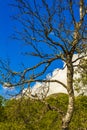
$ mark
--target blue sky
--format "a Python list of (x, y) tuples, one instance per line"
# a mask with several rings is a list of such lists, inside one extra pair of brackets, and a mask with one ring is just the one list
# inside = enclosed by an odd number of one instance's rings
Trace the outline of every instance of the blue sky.
[[(28, 49), (30, 52), (29, 48), (26, 47), (28, 46), (26, 46), (20, 41), (15, 40), (11, 39), (11, 36), (13, 32), (13, 28), (16, 24), (16, 26), (20, 26), (19, 24), (17, 25), (17, 23), (12, 20), (10, 16), (13, 14), (11, 13), (15, 11), (14, 8), (10, 7), (9, 4), (10, 1), (8, 0), (2, 1), (4, 0), (0, 0), (0, 58), (3, 59), (10, 59), (11, 64), (11, 68), (14, 70), (19, 70), (21, 67), (21, 63), (25, 64), (25, 67), (30, 67), (36, 64), (39, 60), (40, 59), (36, 59), (38, 58), (32, 60), (32, 57), (25, 56), (20, 53), (27, 51), (26, 50)], [(53, 64), (50, 68), (51, 71), (55, 69), (53, 68), (62, 67), (62, 65), (60, 61), (58, 64), (54, 63)], [(6, 91), (7, 90), (3, 89), (0, 85), (0, 94), (1, 94), (5, 95)]]
[[(11, 68), (14, 70), (18, 70), (21, 62), (25, 62), (26, 60), (26, 64), (28, 64), (28, 60), (26, 56), (25, 58), (22, 54), (21, 56), (21, 52), (24, 50), (24, 46), (19, 43), (21, 42), (15, 41), (12, 39), (11, 40), (11, 36), (13, 32), (14, 20), (13, 22), (10, 16), (13, 14), (11, 14), (12, 10), (12, 9), (9, 5), (9, 0), (4, 0), (6, 1), (0, 0), (0, 58), (3, 59), (10, 59), (11, 64)], [(0, 86), (0, 94), (6, 95), (4, 94), (6, 94), (6, 90), (4, 89)]]
[(11, 13), (11, 9), (8, 5), (8, 0), (5, 0), (5, 2), (1, 0), (0, 1), (0, 57), (4, 59), (5, 58), (11, 57), (9, 58), (14, 59), (14, 63), (16, 60), (16, 55), (19, 55), (18, 52), (20, 50), (19, 46), (15, 46), (15, 42), (11, 40), (10, 35), (11, 37), (12, 30), (12, 26), (13, 24), (10, 17)]
[[(15, 61), (16, 57), (15, 54), (17, 54), (17, 51), (19, 48), (16, 49), (15, 44), (14, 46), (14, 42), (12, 43), (9, 37), (12, 31), (12, 23), (9, 16), (10, 16), (10, 13), (11, 11), (8, 5), (8, 0), (5, 0), (5, 2), (2, 0), (0, 0), (0, 58), (5, 59), (9, 57), (10, 57), (11, 60), (13, 56), (14, 60), (15, 63), (16, 59)], [(0, 86), (0, 94), (5, 95), (6, 94), (6, 90), (4, 89)]]
[[(30, 66), (34, 65), (37, 61), (35, 63), (35, 59), (34, 62), (31, 57), (28, 57), (21, 54), (21, 53), (26, 51), (27, 50), (27, 46), (24, 45), (24, 42), (22, 45), (21, 41), (13, 40), (11, 37), (13, 33), (14, 29), (13, 30), (14, 26), (19, 26), (21, 25), (17, 25), (17, 23), (12, 20), (10, 16), (11, 16), (13, 11), (14, 11), (13, 7), (10, 7), (9, 4), (9, 0), (5, 0), (5, 2), (2, 0), (0, 0), (0, 58), (4, 59), (7, 58), (7, 59), (9, 58), (11, 62), (11, 65), (12, 69), (16, 70), (14, 69), (18, 70), (18, 68), (21, 63), (25, 63), (25, 66), (30, 65)], [(32, 60), (31, 64), (28, 63)]]

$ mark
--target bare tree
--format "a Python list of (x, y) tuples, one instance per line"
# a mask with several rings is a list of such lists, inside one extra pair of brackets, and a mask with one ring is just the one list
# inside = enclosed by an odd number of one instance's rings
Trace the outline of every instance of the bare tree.
[[(30, 68), (28, 68), (21, 72), (14, 72), (10, 70), (10, 76), (12, 77), (9, 81), (9, 78), (7, 84), (6, 86), (12, 87), (13, 86), (24, 86), (29, 85), (29, 87), (32, 82), (40, 81), (38, 82), (46, 82), (44, 83), (51, 82), (56, 82), (60, 84), (67, 89), (69, 100), (67, 111), (65, 116), (63, 117), (62, 122), (62, 130), (68, 130), (70, 121), (71, 121), (74, 109), (74, 98), (73, 81), (74, 67), (76, 67), (72, 64), (74, 63), (85, 56), (83, 55), (84, 53), (86, 57), (87, 47), (87, 4), (86, 0), (50, 0), (50, 4), (48, 0), (18, 0), (13, 0), (15, 1), (14, 3), (16, 4), (12, 4), (13, 7), (17, 9), (18, 13), (14, 16), (12, 17), (16, 20), (19, 21), (22, 26), (21, 25), (20, 31), (16, 29), (16, 35), (13, 36), (14, 40), (16, 37), (16, 39), (24, 41), (27, 46), (31, 47), (33, 51), (29, 53), (30, 52), (26, 53), (35, 57), (39, 57), (41, 59), (39, 63), (34, 66)], [(66, 85), (58, 80), (50, 80), (52, 79), (47, 80), (41, 78), (41, 74), (42, 75), (46, 72), (48, 68), (55, 60), (61, 60), (65, 62), (67, 69), (67, 85)], [(73, 61), (72, 58), (75, 53), (79, 55), (77, 59)], [(38, 68), (42, 68), (40, 72), (38, 72)], [(2, 83), (6, 81), (2, 80)], [(13, 79), (16, 78), (16, 80)]]

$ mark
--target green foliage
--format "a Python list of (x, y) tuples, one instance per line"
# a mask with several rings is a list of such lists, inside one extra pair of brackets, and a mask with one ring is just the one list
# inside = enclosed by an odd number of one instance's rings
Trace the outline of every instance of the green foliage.
[(3, 104), (3, 101), (4, 99), (0, 94), (0, 108)]
[(25, 126), (17, 122), (12, 122), (6, 121), (8, 122), (0, 122), (0, 130), (26, 130)]
[(4, 107), (5, 103), (5, 99), (0, 95), (0, 122), (3, 121), (4, 121), (5, 117), (5, 112), (4, 114), (5, 105)]
[(70, 124), (70, 128), (73, 130), (78, 130), (76, 129), (80, 130), (84, 130), (87, 129), (87, 96), (78, 96), (75, 101), (75, 109), (74, 114), (72, 120)]
[(74, 81), (75, 88), (77, 91), (78, 92), (83, 91), (81, 92), (85, 92), (87, 89), (87, 58), (83, 58), (85, 59), (81, 59), (78, 67), (75, 71), (76, 74), (79, 74), (79, 77), (76, 77)]
[[(58, 130), (56, 129), (61, 130), (61, 123), (62, 117), (63, 115), (59, 112), (54, 110), (50, 110), (45, 103), (38, 100), (28, 99), (21, 99), (17, 100), (13, 99), (8, 101), (7, 101), (5, 106), (4, 107), (4, 115), (2, 116), (4, 120), (0, 121), (0, 130)], [(69, 128), (70, 126), (70, 130), (83, 130), (87, 129), (87, 96), (77, 96), (75, 100), (75, 110)], [(46, 98), (47, 103), (48, 103), (52, 106), (54, 106), (58, 108), (58, 109), (63, 111), (63, 113), (64, 115), (67, 109), (68, 101), (68, 95), (60, 93), (61, 94), (54, 94)]]
[(39, 126), (41, 130), (55, 130), (56, 128), (60, 128), (61, 120), (60, 121), (61, 117), (60, 114), (57, 113), (57, 111), (52, 111), (50, 110), (46, 112), (43, 117), (41, 121), (40, 122)]
[(48, 103), (49, 103), (54, 106), (58, 107), (59, 109), (65, 113), (67, 109), (68, 99), (68, 98), (67, 94), (64, 94), (60, 93), (58, 94), (54, 94), (48, 97), (47, 99)]

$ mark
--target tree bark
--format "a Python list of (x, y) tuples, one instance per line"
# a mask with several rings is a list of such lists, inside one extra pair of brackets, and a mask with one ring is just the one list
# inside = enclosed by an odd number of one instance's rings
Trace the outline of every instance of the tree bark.
[(62, 130), (69, 130), (69, 124), (71, 120), (73, 114), (74, 108), (74, 97), (73, 84), (73, 70), (72, 59), (68, 58), (71, 60), (68, 60), (67, 65), (67, 88), (69, 99), (67, 111), (65, 116), (63, 117), (62, 122)]

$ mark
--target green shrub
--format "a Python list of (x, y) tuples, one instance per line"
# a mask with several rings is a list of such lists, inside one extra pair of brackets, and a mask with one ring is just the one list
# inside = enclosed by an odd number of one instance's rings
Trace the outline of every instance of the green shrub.
[[(38, 100), (24, 99), (17, 100), (13, 99), (14, 100), (9, 100), (6, 104), (6, 105), (3, 110), (4, 115), (2, 115), (2, 118), (5, 120), (0, 121), (0, 130), (58, 130), (56, 129), (61, 130), (62, 116), (63, 116), (60, 112), (53, 110), (48, 109), (47, 105)], [(87, 96), (79, 96), (75, 98), (75, 108), (74, 112), (73, 117), (69, 126), (70, 128), (70, 130), (83, 130), (87, 129)], [(69, 95), (60, 93), (61, 94), (54, 94), (47, 97), (45, 101), (51, 105), (52, 107), (54, 106), (58, 108), (59, 111), (60, 109), (63, 113), (64, 114), (66, 113), (68, 102), (68, 96)]]

